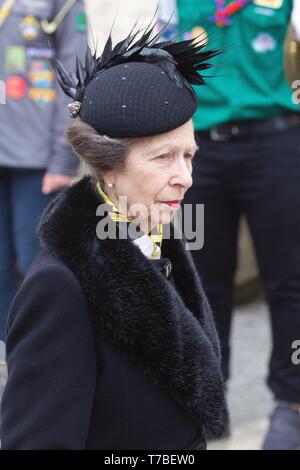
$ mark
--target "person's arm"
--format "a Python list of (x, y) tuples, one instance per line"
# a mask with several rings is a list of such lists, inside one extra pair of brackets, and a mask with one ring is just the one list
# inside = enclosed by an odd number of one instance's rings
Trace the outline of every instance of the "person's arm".
[(3, 397), (1, 408), (1, 439), (2, 449), (30, 449), (37, 450), (60, 449), (84, 449), (88, 433), (92, 410), (96, 379), (96, 363), (94, 339), (85, 300), (80, 285), (71, 272), (66, 274), (66, 269), (51, 263), (46, 269), (40, 270), (25, 280), (15, 298), (9, 314), (7, 344), (8, 381)]
[(294, 0), (294, 4), (292, 14), (292, 24), (294, 28), (296, 35), (297, 40), (300, 41), (300, 0)]
[[(81, 60), (84, 58), (87, 45), (87, 29), (84, 3), (82, 0), (78, 0), (67, 14), (50, 41), (54, 41), (54, 46), (56, 53), (56, 58), (71, 70), (75, 70), (75, 61), (76, 53)], [(51, 151), (51, 157), (48, 166), (47, 171), (52, 174), (56, 174), (68, 176), (75, 176), (77, 172), (79, 161), (72, 151), (71, 148), (64, 138), (64, 129), (70, 118), (67, 106), (72, 100), (65, 96), (56, 80), (56, 91), (58, 98), (56, 102), (56, 109), (53, 117), (52, 136), (51, 142), (52, 146)], [(60, 11), (66, 0), (55, 0), (56, 12)]]

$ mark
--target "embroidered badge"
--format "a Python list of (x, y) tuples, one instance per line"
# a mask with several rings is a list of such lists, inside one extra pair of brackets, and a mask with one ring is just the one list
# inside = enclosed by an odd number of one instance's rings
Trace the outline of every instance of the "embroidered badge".
[(5, 83), (6, 87), (6, 94), (8, 98), (15, 100), (19, 100), (25, 96), (27, 91), (27, 84), (25, 80), (21, 77), (17, 76), (11, 76), (6, 79)]
[(33, 88), (29, 90), (29, 95), (28, 95), (30, 99), (39, 105), (45, 105), (56, 100), (57, 96), (55, 90), (51, 89), (45, 89)]
[(195, 39), (198, 42), (203, 44), (207, 44), (208, 40), (208, 35), (206, 31), (203, 27), (199, 26), (195, 26), (189, 33), (189, 31), (183, 34), (183, 40)]
[(51, 70), (50, 66), (47, 61), (43, 60), (31, 60), (29, 67), (29, 78), (31, 85), (35, 88), (39, 88), (48, 89), (53, 86), (54, 78), (54, 74)]
[(21, 73), (26, 71), (26, 52), (24, 47), (20, 46), (8, 46), (5, 50), (5, 71), (9, 73), (13, 72), (14, 73)]
[(40, 31), (40, 22), (33, 16), (27, 16), (22, 20), (20, 25), (22, 36), (26, 41), (32, 41), (36, 39), (39, 35)]
[(216, 8), (215, 14), (213, 16), (209, 16), (208, 19), (211, 22), (215, 23), (217, 26), (222, 27), (230, 26), (232, 23), (230, 17), (234, 15), (246, 7), (252, 0), (233, 0), (228, 4), (226, 4), (225, 0), (215, 0)]
[(283, 3), (283, 0), (253, 0), (253, 3), (258, 6), (270, 8), (274, 9), (278, 9), (282, 7)]
[(41, 17), (46, 17), (51, 14), (52, 5), (50, 4), (53, 3), (48, 1), (50, 0), (18, 0), (17, 5), (16, 3), (15, 10), (19, 13), (24, 15), (31, 15)]
[(27, 56), (29, 59), (33, 59), (38, 58), (50, 60), (54, 58), (55, 53), (53, 49), (48, 48), (28, 48), (27, 51)]
[(77, 13), (76, 16), (75, 20), (76, 22), (76, 28), (78, 32), (85, 33), (87, 30), (87, 18), (85, 12), (82, 11), (82, 12)]
[(255, 7), (254, 10), (255, 13), (261, 15), (267, 16), (270, 17), (274, 16), (276, 10), (267, 8), (259, 7)]
[(260, 33), (254, 40), (252, 43), (252, 46), (256, 53), (265, 53), (273, 50), (277, 47), (277, 43), (276, 41), (270, 34), (266, 33)]

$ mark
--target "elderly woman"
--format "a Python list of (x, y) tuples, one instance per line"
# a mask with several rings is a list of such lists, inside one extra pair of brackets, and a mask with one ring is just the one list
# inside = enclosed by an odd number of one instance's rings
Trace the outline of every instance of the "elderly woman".
[(64, 91), (76, 101), (71, 107), (72, 120), (65, 132), (76, 153), (90, 166), (91, 174), (57, 196), (44, 212), (39, 228), (41, 250), (31, 267), (11, 306), (7, 328), (8, 381), (2, 403), (2, 449), (145, 449), (205, 449), (205, 431), (221, 436), (227, 424), (227, 418), (220, 367), (219, 347), (211, 312), (185, 244), (175, 233), (173, 218), (192, 182), (192, 160), (196, 149), (192, 121), (197, 103), (191, 84), (204, 84), (199, 71), (208, 67), (206, 61), (217, 52), (203, 52), (201, 44), (191, 42), (159, 42), (160, 33), (152, 39), (154, 26), (150, 25), (138, 40), (133, 32), (112, 50), (110, 37), (99, 60), (88, 51), (84, 68), (78, 61), (76, 78), (58, 62), (59, 80)]

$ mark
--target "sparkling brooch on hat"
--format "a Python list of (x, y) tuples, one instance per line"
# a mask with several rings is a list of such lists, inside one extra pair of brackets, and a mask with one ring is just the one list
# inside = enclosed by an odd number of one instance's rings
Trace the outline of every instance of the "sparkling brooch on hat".
[(68, 105), (69, 113), (72, 118), (76, 118), (79, 114), (81, 106), (81, 103), (78, 101), (76, 101)]

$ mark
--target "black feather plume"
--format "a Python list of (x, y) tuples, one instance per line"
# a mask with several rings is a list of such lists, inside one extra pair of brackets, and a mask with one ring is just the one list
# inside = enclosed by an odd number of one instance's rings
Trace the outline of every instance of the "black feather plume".
[(111, 33), (110, 33), (105, 45), (101, 56), (97, 59), (96, 52), (92, 53), (90, 47), (87, 48), (84, 65), (76, 57), (76, 75), (64, 68), (63, 64), (57, 60), (58, 81), (64, 93), (76, 101), (82, 102), (85, 89), (90, 82), (101, 72), (116, 65), (131, 62), (144, 62), (155, 63), (173, 79), (180, 88), (185, 86), (192, 91), (192, 84), (197, 85), (201, 85), (205, 84), (204, 78), (198, 73), (211, 67), (209, 60), (219, 54), (220, 50), (203, 51), (206, 45), (199, 37), (198, 43), (195, 39), (180, 41), (172, 40), (159, 42), (169, 24), (169, 21), (158, 33), (154, 34), (154, 32), (157, 27), (157, 23), (152, 20), (146, 28), (136, 29), (136, 23), (126, 38), (120, 42), (113, 48), (112, 43)]

